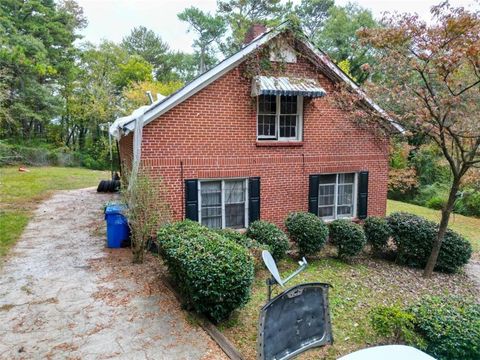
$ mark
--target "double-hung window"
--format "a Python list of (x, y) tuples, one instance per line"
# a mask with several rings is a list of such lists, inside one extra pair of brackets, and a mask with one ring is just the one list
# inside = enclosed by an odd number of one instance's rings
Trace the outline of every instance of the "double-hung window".
[(354, 217), (356, 204), (356, 173), (343, 173), (341, 174), (336, 174), (320, 175), (319, 178), (318, 201), (318, 216), (323, 219), (351, 218)]
[(264, 140), (297, 141), (302, 139), (302, 120), (303, 100), (302, 96), (266, 95), (260, 95), (257, 102), (258, 106), (257, 113), (257, 140)]
[(199, 217), (201, 224), (211, 228), (228, 228), (239, 229), (248, 227), (248, 183), (247, 179), (234, 179), (230, 180), (211, 180), (199, 181), (199, 185), (198, 189), (199, 195)]

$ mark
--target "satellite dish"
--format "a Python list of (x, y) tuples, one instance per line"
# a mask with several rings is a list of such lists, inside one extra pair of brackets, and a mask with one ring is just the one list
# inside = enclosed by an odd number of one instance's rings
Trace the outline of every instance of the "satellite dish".
[(266, 250), (262, 250), (262, 257), (265, 265), (272, 275), (275, 280), (279, 285), (283, 287), (284, 285), (279, 272), (276, 264), (270, 252)]

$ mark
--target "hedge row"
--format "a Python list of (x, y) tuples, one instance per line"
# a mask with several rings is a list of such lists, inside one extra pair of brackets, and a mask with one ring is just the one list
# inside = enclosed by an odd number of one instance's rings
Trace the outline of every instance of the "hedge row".
[[(231, 230), (212, 230), (188, 220), (163, 227), (158, 234), (158, 247), (168, 266), (171, 275), (183, 294), (187, 303), (196, 310), (217, 321), (227, 318), (231, 312), (248, 301), (253, 280), (255, 266), (261, 266), (261, 252), (268, 249), (276, 260), (283, 259), (289, 247), (288, 236), (274, 224), (264, 221), (254, 221), (244, 234)], [(372, 217), (366, 219), (363, 227), (348, 220), (336, 220), (327, 225), (315, 215), (306, 213), (291, 213), (284, 223), (291, 239), (297, 244), (300, 255), (311, 255), (319, 251), (324, 245), (328, 237), (338, 250), (338, 254), (341, 259), (348, 260), (361, 252), (368, 241), (375, 252), (381, 252), (387, 248), (390, 236), (396, 246), (397, 262), (408, 266), (425, 267), (438, 231), (438, 225), (423, 218), (408, 213), (395, 213), (385, 219)], [(471, 244), (461, 236), (449, 229), (443, 242), (435, 270), (446, 272), (454, 272), (467, 263), (472, 253)]]

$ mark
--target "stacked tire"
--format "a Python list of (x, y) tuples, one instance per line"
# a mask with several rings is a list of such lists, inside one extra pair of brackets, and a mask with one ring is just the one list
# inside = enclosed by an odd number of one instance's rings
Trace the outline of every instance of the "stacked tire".
[(120, 187), (120, 180), (101, 180), (97, 188), (97, 192), (115, 192), (119, 191)]

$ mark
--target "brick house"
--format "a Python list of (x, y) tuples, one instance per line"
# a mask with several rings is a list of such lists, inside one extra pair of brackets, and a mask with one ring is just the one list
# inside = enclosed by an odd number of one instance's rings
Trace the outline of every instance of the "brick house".
[[(168, 190), (168, 199), (175, 220), (189, 218), (211, 227), (245, 228), (253, 221), (260, 218), (282, 226), (287, 215), (294, 211), (311, 211), (326, 220), (340, 218), (364, 218), (368, 215), (385, 215), (388, 172), (388, 138), (380, 139), (351, 121), (345, 113), (328, 100), (329, 93), (334, 92), (334, 83), (345, 82), (355, 91), (360, 91), (355, 83), (328, 59), (326, 55), (313, 47), (304, 37), (294, 35), (284, 25), (266, 32), (257, 26), (249, 32), (250, 41), (238, 52), (203, 74), (173, 94), (141, 108), (128, 117), (117, 120), (109, 131), (118, 138), (121, 158), (124, 165), (139, 164), (148, 169), (151, 176), (161, 177)], [(267, 71), (258, 66), (266, 58), (270, 67)], [(367, 98), (369, 106), (377, 107)]]

